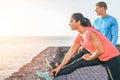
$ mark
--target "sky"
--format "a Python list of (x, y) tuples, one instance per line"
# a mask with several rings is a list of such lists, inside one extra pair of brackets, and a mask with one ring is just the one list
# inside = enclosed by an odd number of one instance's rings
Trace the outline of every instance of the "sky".
[[(98, 1), (102, 1), (100, 0), (0, 0), (0, 36), (68, 36), (75, 35), (78, 33), (74, 31), (71, 31), (69, 24), (70, 18), (72, 14), (78, 12), (82, 13), (85, 17), (87, 17), (91, 20), (92, 24), (93, 22), (97, 16), (95, 12), (95, 5)], [(104, 0), (107, 4), (108, 6), (107, 13), (117, 18), (117, 19), (119, 23), (117, 24), (120, 24), (120, 11), (117, 9), (120, 7), (119, 2), (120, 4), (120, 0)]]

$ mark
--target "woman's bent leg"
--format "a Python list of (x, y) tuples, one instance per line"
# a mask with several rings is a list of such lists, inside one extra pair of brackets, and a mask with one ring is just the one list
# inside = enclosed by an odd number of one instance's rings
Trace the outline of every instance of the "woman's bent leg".
[[(82, 57), (84, 54), (89, 53), (91, 53), (89, 51), (84, 48), (83, 49), (80, 53), (78, 53), (76, 52), (75, 54), (66, 65), (70, 64), (74, 61)], [(53, 65), (55, 69), (62, 61), (61, 59), (58, 63), (51, 63), (52, 67)], [(56, 65), (57, 65), (57, 66), (56, 67)]]
[(80, 53), (76, 53), (70, 60), (67, 64), (67, 65), (80, 58), (85, 54), (87, 53), (91, 53), (89, 51), (84, 48), (83, 49)]

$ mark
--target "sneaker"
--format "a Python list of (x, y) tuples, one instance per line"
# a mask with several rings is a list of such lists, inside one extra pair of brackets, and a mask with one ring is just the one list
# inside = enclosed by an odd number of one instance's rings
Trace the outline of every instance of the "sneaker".
[(53, 80), (53, 79), (49, 74), (49, 72), (39, 72), (41, 71), (35, 73), (40, 77), (45, 79), (46, 80)]
[(46, 63), (49, 67), (50, 69), (54, 69), (53, 68), (50, 64), (50, 62), (46, 59), (45, 58)]
[(50, 67), (51, 65), (54, 70), (56, 68), (55, 63), (56, 62), (51, 62), (50, 65)]

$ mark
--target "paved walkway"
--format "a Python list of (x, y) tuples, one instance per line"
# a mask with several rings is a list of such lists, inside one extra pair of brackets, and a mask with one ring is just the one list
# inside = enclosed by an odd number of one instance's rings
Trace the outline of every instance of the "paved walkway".
[(107, 74), (105, 68), (99, 65), (98, 66), (86, 67), (78, 69), (71, 73), (71, 74), (60, 76), (54, 79), (55, 80), (109, 80), (107, 78)]

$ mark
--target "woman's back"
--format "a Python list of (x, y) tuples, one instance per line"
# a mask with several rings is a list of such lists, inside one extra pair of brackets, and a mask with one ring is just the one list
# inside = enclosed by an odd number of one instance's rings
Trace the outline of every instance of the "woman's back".
[[(91, 27), (86, 27), (86, 31), (87, 31), (85, 35), (86, 39), (87, 39), (84, 45), (85, 46), (89, 45), (87, 44), (92, 45), (90, 42), (90, 38), (89, 40), (90, 34), (91, 32), (95, 32), (99, 38), (102, 44), (104, 49), (104, 53), (99, 56), (98, 58), (102, 61), (106, 61), (112, 58), (113, 57), (120, 55), (118, 50), (116, 50), (118, 49), (113, 46), (115, 45), (112, 45), (112, 44), (105, 36), (95, 29)], [(88, 46), (88, 50), (90, 48), (96, 49), (92, 46)]]

